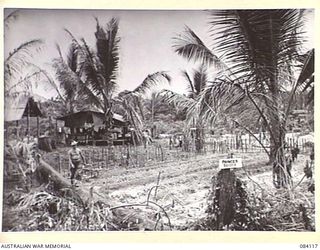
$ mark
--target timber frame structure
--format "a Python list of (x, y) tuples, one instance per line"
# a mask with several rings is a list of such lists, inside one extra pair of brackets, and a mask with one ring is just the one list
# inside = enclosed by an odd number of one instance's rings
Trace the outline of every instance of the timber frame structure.
[[(20, 95), (16, 97), (6, 97), (5, 99), (4, 118), (6, 130), (6, 134), (8, 133), (8, 129), (13, 126), (6, 125), (12, 122), (16, 122), (15, 128), (17, 132), (17, 137), (23, 136), (27, 136), (28, 140), (30, 136), (30, 117), (37, 117), (37, 138), (41, 137), (40, 136), (40, 131), (39, 118), (44, 116), (39, 107), (37, 103), (32, 96), (26, 95)], [(19, 121), (24, 117), (26, 117), (26, 133), (19, 136)]]
[(107, 135), (104, 122), (104, 113), (91, 110), (85, 110), (81, 111), (57, 118), (57, 120), (64, 121), (64, 128), (57, 128), (58, 133), (64, 133), (67, 145), (69, 145), (73, 139), (80, 143), (78, 144), (85, 145), (107, 145), (111, 140), (113, 145), (122, 145), (130, 143), (131, 139), (127, 135), (129, 131), (128, 128), (128, 122), (124, 120), (122, 116), (118, 114), (113, 114), (113, 123), (112, 127), (108, 131)]

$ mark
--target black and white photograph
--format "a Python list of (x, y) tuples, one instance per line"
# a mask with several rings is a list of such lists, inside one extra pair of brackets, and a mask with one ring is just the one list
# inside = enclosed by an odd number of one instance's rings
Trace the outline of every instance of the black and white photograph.
[(315, 217), (314, 89), (314, 9), (248, 9), (136, 9), (73, 9), (5, 8), (3, 17), (4, 41), (3, 175), (2, 212), (2, 232), (155, 231), (235, 231), (316, 232)]

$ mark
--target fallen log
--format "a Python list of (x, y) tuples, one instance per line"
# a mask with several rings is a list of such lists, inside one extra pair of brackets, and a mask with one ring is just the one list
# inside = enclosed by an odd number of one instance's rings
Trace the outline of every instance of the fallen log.
[[(94, 195), (93, 188), (92, 186), (89, 191), (81, 187), (76, 187), (72, 186), (70, 182), (51, 166), (38, 156), (37, 157), (38, 166), (36, 170), (37, 174), (37, 180), (42, 184), (51, 182), (55, 190), (62, 193), (64, 195), (71, 195), (78, 200), (86, 210), (92, 204), (103, 204), (108, 206), (112, 214), (113, 222), (111, 223), (118, 225), (119, 230), (155, 230), (157, 222), (149, 218), (154, 216), (154, 214), (147, 213), (141, 210), (141, 209), (128, 219), (127, 215), (133, 212), (133, 208), (143, 207), (155, 210), (156, 213), (159, 213), (159, 205), (155, 206), (151, 206), (147, 204), (131, 204), (133, 205), (128, 204), (124, 205), (120, 203), (117, 203), (113, 200), (109, 200), (106, 198), (99, 195), (99, 196)], [(168, 228), (171, 229), (170, 221), (169, 223)]]

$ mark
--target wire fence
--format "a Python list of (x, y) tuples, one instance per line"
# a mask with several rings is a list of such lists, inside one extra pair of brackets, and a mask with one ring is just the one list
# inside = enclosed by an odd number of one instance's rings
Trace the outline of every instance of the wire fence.
[[(237, 153), (263, 153), (264, 149), (254, 141), (250, 141), (246, 139), (239, 141), (234, 140), (233, 138), (229, 140), (218, 140), (210, 138), (205, 141), (202, 150), (197, 150), (194, 142), (189, 141), (187, 145), (173, 146), (166, 140), (158, 140), (151, 144), (145, 147), (143, 146), (123, 145), (115, 146), (90, 146), (80, 147), (86, 160), (87, 168), (92, 171), (117, 167), (126, 167), (131, 168), (138, 167), (142, 167), (162, 162), (178, 161), (191, 159), (195, 159), (199, 156), (209, 154), (224, 154), (232, 152)], [(58, 171), (67, 174), (69, 173), (69, 161), (67, 153), (53, 152), (55, 160), (55, 166), (57, 166)], [(286, 142), (289, 149), (298, 146), (300, 150), (300, 153), (307, 153), (311, 150), (305, 140), (295, 141), (289, 138)]]

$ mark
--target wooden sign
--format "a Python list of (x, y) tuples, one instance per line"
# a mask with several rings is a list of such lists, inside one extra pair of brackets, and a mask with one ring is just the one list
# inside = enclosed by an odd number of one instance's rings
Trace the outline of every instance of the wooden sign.
[(242, 166), (242, 159), (240, 158), (231, 158), (227, 159), (223, 159), (219, 160), (219, 168), (222, 169), (239, 168), (243, 167)]

